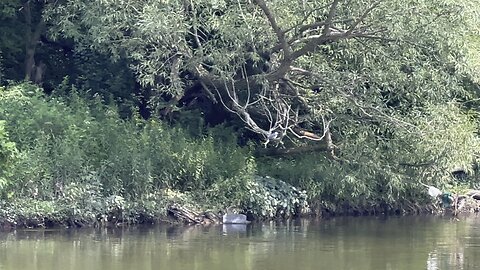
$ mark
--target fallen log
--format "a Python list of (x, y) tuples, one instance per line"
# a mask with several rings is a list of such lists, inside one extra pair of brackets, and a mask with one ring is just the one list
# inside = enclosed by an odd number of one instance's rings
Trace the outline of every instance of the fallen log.
[(185, 223), (192, 224), (220, 224), (220, 218), (214, 213), (210, 211), (201, 212), (201, 213), (195, 211), (182, 206), (174, 205), (168, 206), (168, 213), (172, 215), (176, 219)]

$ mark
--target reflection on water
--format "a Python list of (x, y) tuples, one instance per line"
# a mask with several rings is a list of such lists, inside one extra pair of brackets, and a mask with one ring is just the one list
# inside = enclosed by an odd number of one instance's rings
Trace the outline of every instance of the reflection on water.
[[(427, 270), (448, 269), (454, 269), (461, 270), (465, 269), (464, 253), (462, 252), (454, 252), (446, 254), (438, 254), (436, 250), (432, 252), (429, 255), (427, 262)], [(446, 257), (443, 260), (438, 258), (443, 256), (442, 255)], [(470, 269), (474, 269), (472, 268), (467, 268)]]
[(199, 270), (234, 269), (296, 270), (311, 269), (353, 269), (357, 270), (370, 269), (480, 269), (480, 217), (473, 216), (456, 221), (446, 218), (425, 217), (359, 218), (343, 218), (315, 221), (311, 220), (243, 225), (207, 226), (165, 226), (93, 230), (40, 230), (36, 231), (30, 230), (0, 233), (0, 269), (27, 269), (31, 270), (72, 269), (191, 269)]
[(224, 224), (223, 226), (222, 224), (223, 234), (226, 235), (231, 235), (237, 233), (246, 233), (247, 229), (247, 225), (245, 224)]

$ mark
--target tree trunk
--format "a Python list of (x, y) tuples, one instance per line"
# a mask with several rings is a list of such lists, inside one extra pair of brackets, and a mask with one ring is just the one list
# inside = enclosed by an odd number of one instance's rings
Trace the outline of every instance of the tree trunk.
[(25, 62), (24, 60), (25, 80), (27, 81), (31, 81), (38, 84), (42, 82), (46, 66), (42, 63), (37, 66), (35, 60), (35, 52), (41, 36), (46, 26), (45, 22), (41, 16), (38, 23), (34, 27), (31, 6), (31, 1), (26, 1), (23, 6), (23, 10), (27, 28), (25, 31)]

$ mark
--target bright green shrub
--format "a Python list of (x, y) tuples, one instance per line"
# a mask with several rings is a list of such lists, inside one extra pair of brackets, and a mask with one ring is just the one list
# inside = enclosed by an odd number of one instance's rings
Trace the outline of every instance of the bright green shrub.
[(5, 129), (5, 121), (0, 121), (0, 192), (2, 192), (4, 188), (8, 185), (8, 179), (11, 175), (10, 172), (12, 163), (13, 163), (16, 156), (17, 152), (16, 146), (14, 142), (10, 141), (7, 133)]
[(18, 194), (47, 199), (65, 195), (65, 187), (73, 184), (92, 185), (100, 185), (102, 194), (106, 196), (117, 195), (136, 198), (160, 188), (169, 188), (183, 191), (208, 189), (214, 183), (228, 179), (242, 179), (254, 173), (247, 165), (248, 150), (238, 148), (233, 141), (229, 142), (216, 141), (211, 134), (194, 138), (182, 129), (169, 127), (155, 120), (146, 121), (135, 116), (129, 119), (120, 118), (115, 107), (104, 106), (99, 100), (86, 101), (76, 94), (75, 89), (66, 97), (45, 97), (35, 87), (28, 85), (17, 85), (4, 90), (0, 96), (0, 118), (4, 120), (12, 141), (16, 142), (20, 151), (19, 158), (12, 166), (13, 175), (11, 190)]

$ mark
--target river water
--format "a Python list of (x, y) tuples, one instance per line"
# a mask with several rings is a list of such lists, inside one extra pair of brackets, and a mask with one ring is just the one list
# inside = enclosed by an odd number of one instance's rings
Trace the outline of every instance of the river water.
[(102, 269), (107, 270), (145, 269), (228, 270), (240, 269), (281, 270), (327, 269), (332, 270), (350, 269), (354, 270), (375, 269), (480, 269), (480, 216), (471, 216), (455, 220), (448, 217), (355, 217), (324, 220), (302, 220), (287, 222), (256, 223), (245, 226), (174, 226), (134, 227), (118, 229), (44, 230), (20, 230), (0, 233), (0, 270)]

